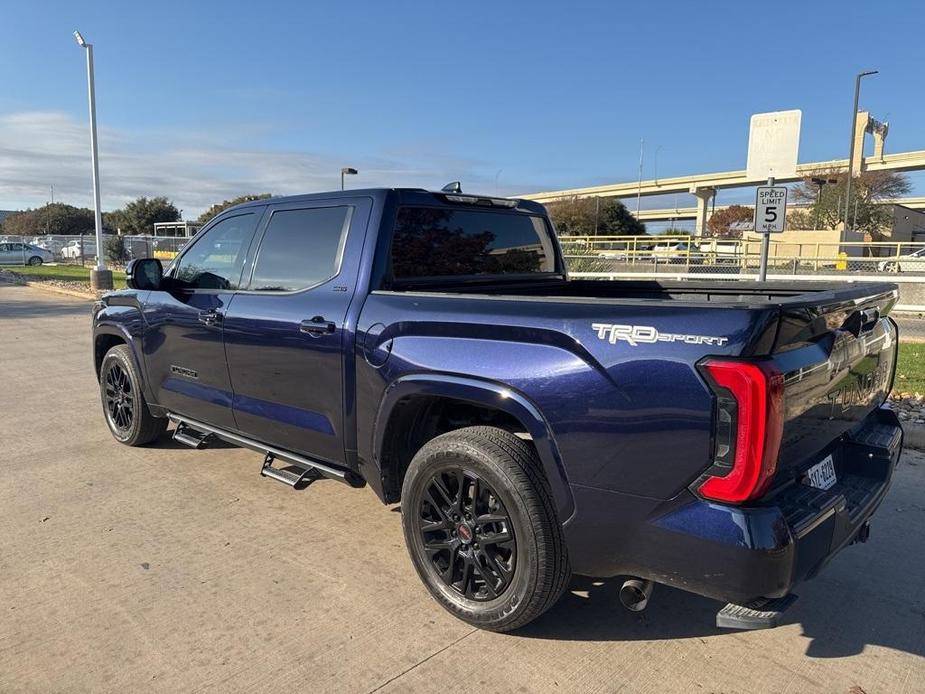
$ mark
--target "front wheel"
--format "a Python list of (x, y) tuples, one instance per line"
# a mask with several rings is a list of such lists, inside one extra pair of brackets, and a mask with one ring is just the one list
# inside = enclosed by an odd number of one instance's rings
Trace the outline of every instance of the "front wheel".
[(42, 265), (43, 261), (41, 257), (37, 256), (29, 257), (28, 264), (31, 266), (38, 266)]
[(550, 490), (533, 446), (510, 433), (493, 427), (468, 427), (433, 438), (415, 455), (406, 474), (402, 492), (402, 521), (406, 544), (418, 574), (434, 598), (452, 614), (474, 626), (493, 631), (512, 631), (535, 619), (555, 603), (567, 585), (570, 572), (563, 536)]
[(128, 345), (119, 345), (110, 349), (104, 357), (100, 371), (100, 387), (102, 403), (107, 424), (114, 438), (121, 443), (131, 446), (139, 446), (149, 443), (159, 437), (167, 428), (167, 419), (154, 417), (148, 407), (141, 389), (141, 380)]

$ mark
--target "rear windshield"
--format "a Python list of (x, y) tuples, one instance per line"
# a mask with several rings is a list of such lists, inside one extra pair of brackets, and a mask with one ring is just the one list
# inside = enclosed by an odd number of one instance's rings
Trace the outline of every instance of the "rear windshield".
[(546, 223), (542, 217), (519, 214), (431, 207), (401, 207), (398, 212), (391, 250), (392, 277), (399, 280), (459, 276), (495, 275), (555, 272), (555, 257)]

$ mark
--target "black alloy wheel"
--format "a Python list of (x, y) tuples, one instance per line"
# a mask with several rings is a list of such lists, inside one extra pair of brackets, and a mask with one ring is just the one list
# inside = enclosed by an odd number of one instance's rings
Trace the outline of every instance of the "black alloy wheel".
[(108, 364), (104, 377), (104, 397), (107, 417), (111, 426), (121, 434), (126, 435), (131, 431), (135, 413), (131, 379), (119, 362), (114, 361)]
[(428, 482), (415, 519), (427, 556), (443, 583), (461, 596), (476, 601), (496, 600), (509, 587), (516, 567), (517, 547), (511, 518), (498, 496), (488, 483), (472, 471), (456, 467), (438, 471)]

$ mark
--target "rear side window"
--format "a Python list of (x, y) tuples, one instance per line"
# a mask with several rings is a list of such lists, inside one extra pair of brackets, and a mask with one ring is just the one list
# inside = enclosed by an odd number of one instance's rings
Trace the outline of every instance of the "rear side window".
[(306, 209), (280, 210), (273, 212), (257, 254), (250, 289), (258, 291), (296, 291), (316, 285), (335, 276), (339, 270), (351, 209), (345, 206)]
[(398, 210), (391, 250), (392, 277), (399, 279), (554, 272), (555, 258), (546, 224), (542, 217), (498, 212), (429, 207), (403, 207)]

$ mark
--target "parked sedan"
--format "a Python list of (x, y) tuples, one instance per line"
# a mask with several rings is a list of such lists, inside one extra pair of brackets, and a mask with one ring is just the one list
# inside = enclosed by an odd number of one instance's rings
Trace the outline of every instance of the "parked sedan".
[(17, 265), (30, 265), (35, 266), (40, 265), (44, 262), (50, 262), (54, 259), (53, 254), (45, 249), (29, 244), (18, 242), (8, 242), (4, 243), (0, 243), (0, 264)]
[(60, 254), (64, 259), (77, 259), (82, 257), (89, 258), (95, 257), (97, 252), (95, 239), (87, 238), (82, 241), (78, 239), (73, 240), (69, 242), (61, 249)]
[(925, 247), (909, 254), (906, 254), (880, 261), (877, 266), (879, 272), (925, 271)]

